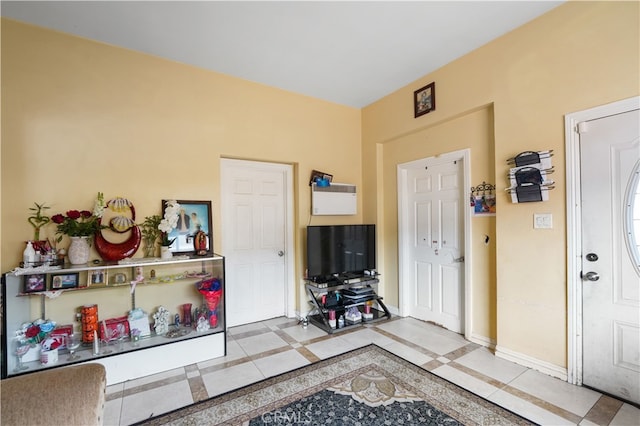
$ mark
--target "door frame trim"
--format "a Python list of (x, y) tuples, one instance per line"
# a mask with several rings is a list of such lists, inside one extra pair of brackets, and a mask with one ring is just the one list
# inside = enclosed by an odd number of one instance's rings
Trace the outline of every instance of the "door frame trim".
[[(294, 237), (295, 227), (294, 222), (295, 218), (294, 213), (294, 186), (293, 179), (294, 165), (287, 163), (277, 163), (265, 161), (247, 160), (221, 157), (220, 170), (220, 183), (221, 203), (225, 202), (224, 197), (225, 193), (223, 186), (225, 183), (223, 179), (223, 168), (229, 165), (241, 165), (259, 167), (267, 167), (283, 171), (285, 175), (285, 248), (285, 277), (286, 281), (285, 290), (285, 316), (293, 319), (296, 315), (295, 267), (295, 250)], [(223, 230), (222, 237), (222, 245), (223, 251), (226, 237)], [(224, 215), (221, 216), (221, 224), (224, 224)], [(223, 210), (221, 207), (221, 214)]]
[(640, 95), (615, 102), (565, 115), (566, 194), (567, 270), (567, 381), (572, 384), (582, 385), (583, 373), (582, 323), (583, 317), (582, 307), (581, 264), (581, 202), (580, 157), (580, 140), (577, 128), (579, 123), (631, 111), (640, 108)]
[(471, 149), (464, 149), (426, 158), (415, 160), (397, 165), (398, 219), (398, 265), (399, 307), (400, 316), (404, 317), (408, 316), (408, 301), (410, 300), (409, 287), (404, 285), (404, 275), (409, 267), (406, 254), (409, 241), (407, 230), (408, 221), (407, 216), (408, 212), (406, 186), (407, 170), (419, 166), (426, 166), (451, 161), (463, 161), (463, 184), (461, 190), (461, 202), (463, 211), (464, 253), (464, 286), (463, 328), (465, 338), (470, 340), (472, 328), (472, 280), (471, 267), (472, 263), (471, 234), (471, 211), (466, 206), (466, 200), (471, 180), (470, 163)]

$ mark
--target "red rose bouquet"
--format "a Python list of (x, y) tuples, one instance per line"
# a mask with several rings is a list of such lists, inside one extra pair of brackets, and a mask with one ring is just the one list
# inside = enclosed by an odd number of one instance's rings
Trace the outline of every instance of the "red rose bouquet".
[[(86, 210), (70, 210), (64, 214), (57, 214), (51, 217), (51, 221), (57, 225), (57, 234), (65, 234), (71, 237), (92, 236), (100, 230), (106, 228), (106, 226), (101, 225), (100, 221), (105, 207), (103, 193), (98, 193), (93, 212)], [(57, 240), (60, 241), (63, 237), (60, 235)]]
[(52, 221), (57, 224), (57, 234), (65, 234), (69, 236), (92, 236), (103, 227), (99, 224), (99, 218), (95, 216), (89, 211), (85, 210), (81, 211), (75, 210), (68, 210), (65, 215), (57, 214), (51, 217)]

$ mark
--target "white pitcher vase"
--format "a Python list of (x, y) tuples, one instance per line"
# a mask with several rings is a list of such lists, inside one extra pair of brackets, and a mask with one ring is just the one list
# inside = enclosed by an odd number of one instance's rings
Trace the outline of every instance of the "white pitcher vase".
[(90, 249), (90, 236), (79, 236), (77, 237), (70, 237), (71, 243), (68, 249), (68, 254), (69, 262), (74, 265), (85, 264), (89, 261)]
[(161, 246), (161, 259), (170, 259), (174, 256), (173, 255), (169, 246)]

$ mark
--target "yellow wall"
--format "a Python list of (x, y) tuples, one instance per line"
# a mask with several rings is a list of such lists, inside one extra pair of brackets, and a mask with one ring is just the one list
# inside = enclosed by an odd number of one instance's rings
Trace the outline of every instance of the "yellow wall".
[[(472, 185), (484, 180), (498, 185), (498, 216), (472, 219), (474, 292), (472, 334), (497, 341), (498, 346), (559, 366), (566, 365), (566, 282), (564, 152), (563, 115), (640, 94), (638, 2), (571, 2), (455, 61), (361, 110), (349, 108), (121, 49), (2, 19), (2, 104), (1, 267), (4, 272), (18, 264), (25, 240), (33, 237), (26, 218), (33, 202), (49, 202), (54, 213), (72, 208), (90, 208), (98, 190), (108, 197), (120, 195), (133, 199), (140, 218), (160, 212), (160, 200), (171, 198), (214, 201), (214, 248), (221, 253), (219, 159), (225, 156), (290, 163), (296, 166), (297, 276), (303, 269), (303, 229), (309, 221), (308, 175), (313, 168), (333, 173), (337, 182), (354, 183), (363, 189), (358, 217), (313, 219), (314, 224), (361, 221), (379, 224), (379, 268), (384, 277), (383, 295), (392, 307), (398, 302), (395, 164), (466, 147), (472, 150)], [(553, 149), (556, 187), (549, 202), (512, 205), (501, 189), (508, 186), (506, 159), (522, 151)], [(419, 118), (413, 119), (412, 91), (432, 81), (436, 82), (437, 110)], [(553, 230), (532, 230), (533, 213), (553, 213)], [(489, 247), (479, 242), (484, 234), (492, 236)]]
[[(160, 214), (162, 199), (213, 200), (214, 251), (225, 254), (221, 246), (219, 166), (221, 156), (294, 164), (296, 174), (296, 277), (303, 274), (303, 230), (309, 221), (310, 203), (309, 177), (313, 168), (334, 174), (335, 181), (361, 185), (361, 111), (119, 48), (4, 19), (2, 25), (2, 211), (1, 267), (4, 272), (15, 267), (21, 259), (26, 239), (33, 239), (33, 231), (26, 219), (34, 202), (51, 205), (50, 214), (76, 209), (92, 209), (96, 193), (101, 190), (107, 198), (123, 196), (133, 200), (140, 223), (147, 215)], [(54, 238), (55, 227), (50, 225), (40, 236)], [(361, 216), (340, 217), (341, 221), (360, 222)], [(313, 217), (314, 225), (338, 220)]]
[[(471, 146), (471, 185), (475, 186), (485, 182), (493, 182), (493, 118), (492, 109), (490, 105), (412, 133), (382, 144), (384, 186), (382, 192), (395, 200), (397, 191), (397, 165), (421, 158), (432, 157), (441, 153), (462, 150)], [(484, 272), (473, 276), (474, 320), (474, 333), (483, 336), (491, 336), (495, 325), (495, 315), (487, 314), (495, 311), (495, 217), (474, 217), (470, 239), (474, 246), (471, 270)], [(383, 282), (385, 299), (391, 306), (399, 306), (397, 287), (398, 266), (397, 205), (388, 198), (386, 206), (393, 205), (395, 208), (386, 208), (384, 217), (381, 221), (385, 239), (384, 247), (387, 252), (387, 261), (385, 265)], [(490, 244), (484, 244), (485, 236), (489, 236)], [(396, 288), (390, 285), (395, 284)]]
[[(466, 147), (471, 148), (472, 185), (487, 178), (498, 187), (498, 211), (495, 221), (496, 261), (492, 265), (490, 252), (473, 264), (474, 296), (472, 334), (496, 340), (499, 347), (559, 366), (566, 366), (566, 259), (564, 114), (640, 95), (640, 66), (639, 2), (569, 2), (502, 37), (451, 63), (363, 109), (363, 172), (366, 202), (377, 208), (365, 212), (365, 219), (376, 220), (381, 226), (385, 279), (385, 299), (398, 301), (396, 236), (396, 187), (395, 164)], [(556, 189), (551, 192), (550, 201), (542, 203), (512, 204), (503, 189), (509, 186), (507, 159), (522, 151), (554, 149)], [(460, 125), (487, 105), (492, 105), (492, 159), (478, 158), (474, 154), (485, 148), (486, 140), (475, 138), (459, 141)], [(416, 119), (413, 115), (412, 92), (432, 81), (436, 83), (436, 110)], [(493, 232), (491, 220), (473, 218), (471, 239), (475, 254), (482, 250), (477, 237)], [(550, 230), (533, 230), (533, 213), (552, 213), (554, 227)], [(392, 150), (401, 151), (410, 139), (411, 149), (400, 158), (380, 158)], [(477, 171), (489, 165), (494, 168), (488, 176)]]

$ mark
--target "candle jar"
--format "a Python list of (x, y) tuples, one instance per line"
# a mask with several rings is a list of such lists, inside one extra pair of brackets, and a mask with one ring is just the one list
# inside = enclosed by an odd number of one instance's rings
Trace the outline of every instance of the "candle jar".
[(334, 310), (329, 310), (328, 313), (328, 317), (329, 317), (328, 321), (331, 328), (335, 329), (336, 327), (336, 315)]

